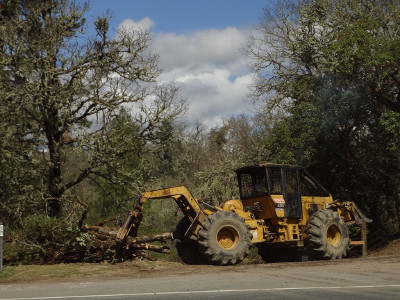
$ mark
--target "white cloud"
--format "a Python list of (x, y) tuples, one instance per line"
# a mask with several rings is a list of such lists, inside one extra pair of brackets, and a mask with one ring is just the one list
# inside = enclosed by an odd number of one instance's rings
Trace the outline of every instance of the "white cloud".
[(191, 33), (178, 35), (173, 33), (164, 34), (162, 33), (158, 34), (154, 43), (155, 49), (161, 56), (161, 60), (164, 65), (169, 68), (203, 64), (224, 65), (230, 64), (241, 57), (240, 49), (247, 37), (244, 33), (235, 28), (230, 27), (222, 30), (213, 29), (209, 30), (198, 31)]
[(137, 22), (136, 22), (131, 19), (125, 19), (119, 26), (119, 28), (125, 28), (130, 29), (141, 30), (145, 31), (146, 30), (150, 30), (153, 25), (154, 25), (154, 21), (152, 19), (148, 18), (145, 18), (141, 20)]
[(247, 87), (250, 83), (250, 76), (246, 75), (239, 77), (232, 81), (230, 78), (232, 74), (226, 69), (216, 69), (211, 72), (195, 74), (186, 73), (176, 79), (177, 84), (181, 87), (182, 93), (190, 98), (190, 108), (188, 114), (189, 121), (204, 121), (206, 125), (211, 126), (221, 122), (223, 117), (229, 117), (230, 115), (248, 112), (248, 108), (243, 100)]
[[(250, 106), (244, 100), (246, 94), (252, 78), (248, 73), (246, 56), (240, 50), (246, 42), (249, 32), (232, 27), (223, 29), (213, 29), (190, 32), (184, 34), (166, 33), (155, 34), (152, 47), (152, 51), (160, 55), (160, 66), (164, 71), (160, 78), (162, 81), (169, 82), (174, 81), (181, 89), (181, 93), (189, 101), (189, 111), (187, 117), (191, 122), (200, 121), (211, 127), (221, 122), (222, 118), (235, 114), (246, 113), (250, 112)], [(146, 18), (137, 22), (130, 20), (125, 20), (120, 26), (148, 29), (155, 23), (150, 19)]]

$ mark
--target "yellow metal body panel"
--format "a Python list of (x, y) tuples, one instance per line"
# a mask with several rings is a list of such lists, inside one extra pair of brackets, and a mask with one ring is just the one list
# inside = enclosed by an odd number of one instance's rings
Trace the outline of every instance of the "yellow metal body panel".
[(282, 195), (272, 195), (270, 196), (266, 196), (254, 198), (247, 199), (243, 200), (244, 206), (253, 206), (259, 204), (261, 210), (255, 213), (255, 217), (258, 219), (263, 219), (284, 218), (284, 208), (285, 202)]
[[(283, 195), (267, 195), (267, 196), (252, 198), (243, 200), (244, 209), (247, 207), (259, 207), (261, 210), (255, 211), (254, 218), (254, 224), (257, 224), (257, 228), (251, 227), (253, 238), (252, 242), (255, 243), (267, 241), (272, 242), (300, 242), (305, 238), (304, 229), (310, 217), (315, 211), (325, 209), (333, 202), (332, 196), (325, 197), (307, 196), (301, 197), (302, 205), (302, 218), (285, 218), (285, 206), (286, 204)], [(235, 212), (237, 213), (241, 210), (237, 204)], [(261, 233), (263, 237), (259, 237)]]
[(265, 231), (264, 221), (262, 220), (251, 219), (249, 220), (245, 220), (246, 224), (248, 224), (250, 229), (250, 233), (252, 234), (252, 241), (253, 243), (257, 243), (265, 241), (264, 237), (265, 233), (264, 231)]
[(244, 211), (244, 207), (242, 201), (238, 200), (228, 200), (221, 205), (221, 207), (223, 210), (233, 212), (237, 214), (241, 217), (245, 219), (251, 219), (251, 213), (249, 212)]

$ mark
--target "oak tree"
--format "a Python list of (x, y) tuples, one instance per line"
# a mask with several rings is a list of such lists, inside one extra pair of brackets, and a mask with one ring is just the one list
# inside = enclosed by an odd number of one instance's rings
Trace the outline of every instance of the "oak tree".
[[(177, 93), (176, 87), (169, 85), (158, 86), (157, 77), (160, 73), (157, 63), (158, 56), (150, 52), (151, 36), (150, 32), (120, 27), (114, 34), (109, 27), (110, 16), (98, 17), (94, 22), (95, 36), (88, 36), (88, 25), (84, 14), (88, 7), (69, 0), (45, 0), (37, 1), (21, 0), (8, 2), (2, 7), (0, 22), (0, 90), (1, 114), (2, 164), (19, 163), (15, 167), (20, 167), (21, 180), (15, 171), (2, 178), (1, 187), (9, 191), (20, 185), (19, 190), (10, 194), (17, 194), (26, 200), (40, 195), (41, 202), (37, 209), (46, 209), (49, 216), (61, 216), (63, 201), (71, 195), (71, 189), (90, 177), (112, 178), (104, 172), (113, 169), (112, 175), (123, 171), (123, 178), (136, 175), (134, 168), (120, 168), (121, 157), (133, 151), (139, 155), (145, 144), (155, 139), (156, 133), (165, 121), (171, 121), (184, 110), (184, 104)], [(134, 127), (129, 133), (115, 125), (122, 107), (130, 113)], [(72, 172), (65, 169), (65, 161), (72, 157), (78, 157), (83, 163)], [(33, 189), (36, 195), (30, 194)]]

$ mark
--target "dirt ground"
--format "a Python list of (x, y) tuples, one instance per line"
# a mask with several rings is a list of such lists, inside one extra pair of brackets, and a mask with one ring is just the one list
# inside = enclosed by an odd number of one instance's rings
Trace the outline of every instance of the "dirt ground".
[[(239, 265), (233, 266), (218, 267), (206, 265), (188, 265), (178, 262), (167, 261), (162, 259), (153, 262), (145, 259), (113, 264), (108, 263), (86, 264), (82, 263), (50, 265), (33, 265), (5, 266), (3, 272), (0, 273), (0, 284), (31, 282), (35, 281), (46, 282), (76, 281), (97, 279), (101, 280), (127, 278), (133, 278), (154, 277), (171, 274), (178, 275), (213, 272), (224, 272), (231, 269), (239, 272), (243, 269), (247, 269), (250, 264), (253, 268), (257, 268), (257, 265), (264, 265), (258, 257), (250, 257)], [(360, 261), (374, 264), (379, 263), (379, 259), (386, 259), (400, 256), (400, 238), (391, 242), (383, 248), (379, 250), (371, 252), (368, 258), (352, 258), (334, 261), (316, 261), (302, 262), (274, 263), (268, 264), (270, 269), (279, 269), (296, 266), (323, 266), (327, 264), (334, 265), (340, 265)]]
[(372, 257), (381, 256), (390, 256), (394, 255), (396, 256), (400, 256), (400, 239), (395, 239), (387, 244), (387, 245), (378, 250), (370, 251), (369, 256), (374, 256)]

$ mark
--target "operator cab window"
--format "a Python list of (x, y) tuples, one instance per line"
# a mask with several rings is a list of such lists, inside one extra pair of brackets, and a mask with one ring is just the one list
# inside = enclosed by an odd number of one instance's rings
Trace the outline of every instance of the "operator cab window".
[(255, 168), (255, 169), (244, 171), (238, 174), (239, 180), (240, 189), (240, 193), (241, 199), (244, 199), (257, 197), (264, 196), (268, 194), (268, 187), (267, 182), (266, 173), (264, 168)]
[(268, 167), (267, 169), (268, 171), (270, 183), (271, 194), (274, 195), (281, 195), (283, 194), (282, 183), (282, 177), (281, 168), (279, 167)]

